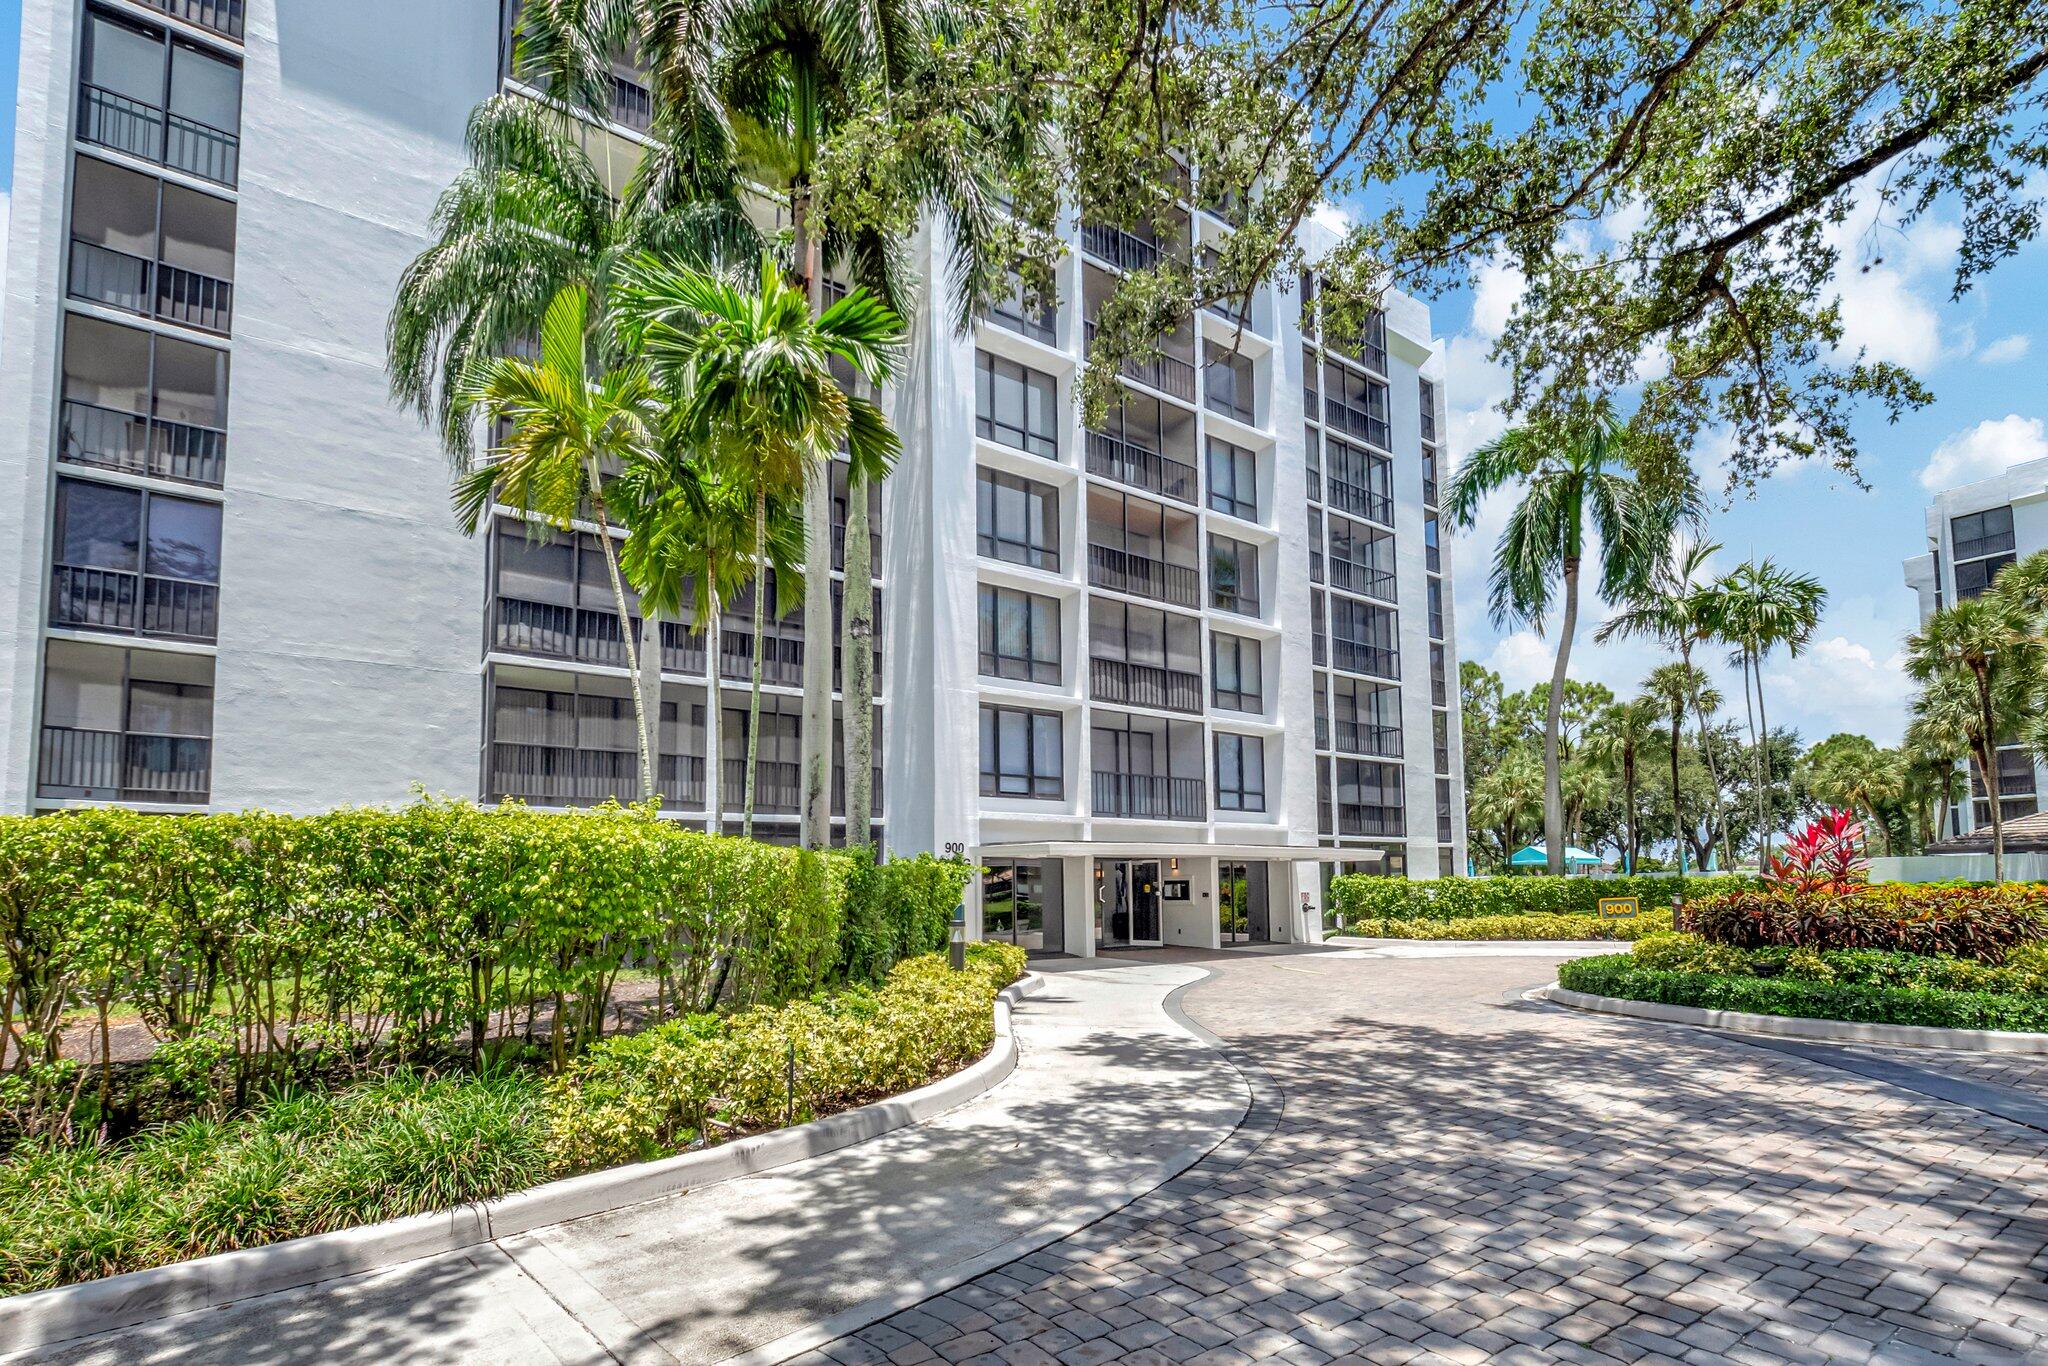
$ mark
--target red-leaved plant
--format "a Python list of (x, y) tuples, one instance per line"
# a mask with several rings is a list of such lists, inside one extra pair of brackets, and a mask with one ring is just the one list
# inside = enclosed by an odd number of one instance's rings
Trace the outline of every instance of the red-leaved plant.
[(1864, 855), (1864, 825), (1849, 812), (1832, 808), (1792, 837), (1781, 854), (1774, 856), (1762, 874), (1767, 884), (1799, 893), (1833, 894), (1868, 881), (1868, 862)]

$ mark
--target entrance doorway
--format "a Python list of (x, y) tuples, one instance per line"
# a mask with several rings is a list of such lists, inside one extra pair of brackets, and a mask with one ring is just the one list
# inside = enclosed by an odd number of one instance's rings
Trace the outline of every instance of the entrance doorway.
[(1157, 861), (1097, 860), (1095, 867), (1096, 934), (1099, 947), (1117, 947), (1161, 944), (1161, 927), (1159, 865)]
[(1262, 862), (1253, 863), (1218, 861), (1218, 906), (1220, 939), (1222, 943), (1271, 942), (1271, 928), (1268, 895), (1268, 865)]

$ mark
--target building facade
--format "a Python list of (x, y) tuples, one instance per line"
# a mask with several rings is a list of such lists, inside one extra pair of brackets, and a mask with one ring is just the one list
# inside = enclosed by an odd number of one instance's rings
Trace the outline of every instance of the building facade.
[[(1904, 561), (1905, 584), (1916, 594), (1921, 622), (1942, 607), (1978, 596), (1988, 589), (2002, 568), (2048, 547), (2048, 459), (2014, 464), (2002, 474), (1938, 493), (1926, 513), (1927, 552)], [(2015, 743), (2000, 746), (1997, 781), (2003, 817), (2010, 820), (2038, 813), (2041, 794), (2048, 789), (2048, 772)], [(1970, 803), (1959, 803), (1946, 815), (1945, 834), (1951, 838), (1990, 825), (1990, 797), (1972, 765)]]
[[(507, 86), (507, 5), (282, 5), (273, 0), (26, 0), (0, 367), (0, 583), (0, 811), (112, 802), (165, 811), (400, 802), (416, 791), (559, 807), (635, 794), (635, 745), (625, 652), (594, 526), (540, 538), (507, 511), (467, 538), (450, 513), (448, 466), (431, 434), (390, 402), (383, 369), (386, 318), (401, 271), (425, 246), (434, 200), (464, 165), (463, 126), (476, 102)], [(1215, 242), (1229, 222), (1185, 199), (1174, 241), (1073, 220), (1049, 307), (1012, 303), (959, 330), (931, 290), (891, 406), (906, 453), (871, 503), (879, 629), (875, 825), (889, 848), (962, 852), (990, 869), (972, 898), (978, 932), (1078, 954), (1102, 944), (1315, 938), (1326, 879), (1342, 866), (1424, 878), (1463, 868), (1465, 839), (1448, 574), (1434, 513), (1444, 395), (1425, 309), (1395, 298), (1358, 339), (1327, 337), (1298, 292), (1265, 288), (1242, 319), (1214, 308), (1123, 377), (1123, 400), (1103, 423), (1084, 427), (1077, 395), (1090, 321), (1120, 270)], [(656, 623), (663, 810), (703, 822), (707, 725), (719, 725), (723, 809), (737, 813), (752, 656), (765, 670), (757, 811), (768, 838), (795, 835), (803, 627), (767, 578), (768, 626), (753, 639), (750, 598), (728, 604), (717, 661), (692, 623)], [(650, 112), (646, 86), (621, 62), (612, 124), (591, 145), (622, 179)], [(943, 279), (943, 243), (924, 239), (925, 280)]]

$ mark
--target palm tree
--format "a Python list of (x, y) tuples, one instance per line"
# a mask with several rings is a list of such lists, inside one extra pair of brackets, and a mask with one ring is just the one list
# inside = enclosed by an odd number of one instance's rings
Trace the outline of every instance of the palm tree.
[(1589, 732), (1586, 744), (1587, 754), (1594, 760), (1618, 769), (1624, 794), (1627, 867), (1633, 873), (1640, 854), (1638, 786), (1638, 760), (1655, 735), (1661, 716), (1660, 704), (1655, 698), (1644, 697), (1609, 705)]
[(611, 470), (652, 458), (662, 417), (660, 397), (643, 366), (631, 363), (593, 376), (587, 340), (588, 293), (574, 283), (557, 294), (541, 321), (538, 357), (473, 358), (455, 392), (453, 415), (466, 426), (479, 418), (507, 429), (504, 438), (478, 465), (457, 477), (454, 497), (458, 520), (466, 534), (475, 534), (493, 503), (508, 505), (527, 515), (532, 528), (570, 529), (586, 508), (596, 522), (629, 673), (635, 714), (642, 799), (653, 799), (658, 793), (650, 750), (648, 716), (627, 599), (609, 519), (604, 477)]
[(1564, 873), (1564, 815), (1560, 773), (1560, 716), (1579, 605), (1581, 568), (1589, 548), (1588, 523), (1597, 540), (1599, 593), (1612, 602), (1639, 596), (1680, 525), (1697, 522), (1702, 516), (1698, 491), (1687, 470), (1655, 480), (1624, 429), (1603, 411), (1556, 447), (1531, 429), (1514, 429), (1470, 454), (1452, 478), (1442, 511), (1450, 526), (1469, 529), (1477, 520), (1482, 500), (1493, 491), (1513, 486), (1521, 493), (1496, 550), (1490, 589), (1491, 614), (1498, 626), (1521, 620), (1540, 630), (1554, 593), (1562, 586), (1563, 610), (1546, 715), (1544, 830), (1550, 873)]
[(1712, 586), (1708, 611), (1717, 634), (1737, 647), (1731, 660), (1743, 667), (1746, 708), (1753, 682), (1756, 704), (1750, 732), (1756, 765), (1756, 797), (1762, 861), (1770, 858), (1771, 838), (1766, 810), (1770, 779), (1769, 732), (1764, 694), (1763, 665), (1769, 654), (1781, 644), (1796, 658), (1817, 628), (1828, 591), (1812, 576), (1788, 572), (1769, 559), (1748, 560)]
[(1719, 708), (1721, 697), (1697, 666), (1673, 663), (1660, 666), (1644, 681), (1644, 693), (1670, 722), (1669, 751), (1675, 846), (1679, 877), (1685, 877), (1685, 842), (1680, 763), (1682, 732), (1686, 712), (1696, 705), (1707, 713)]
[(1934, 812), (1923, 823), (1923, 844), (1935, 841), (1942, 818), (1955, 807), (1955, 787), (1958, 767), (1969, 764), (1971, 753), (1969, 734), (1977, 709), (1974, 687), (1967, 678), (1952, 674), (1934, 678), (1924, 685), (1913, 701), (1913, 715), (1905, 734), (1905, 746), (1909, 759), (1909, 773), (1916, 791), (1933, 804)]
[(1474, 783), (1469, 798), (1471, 816), (1476, 827), (1493, 831), (1500, 844), (1502, 864), (1505, 869), (1518, 846), (1518, 832), (1531, 817), (1539, 814), (1543, 804), (1544, 781), (1540, 765), (1524, 749), (1516, 749)]
[(1907, 642), (1907, 672), (1924, 686), (1943, 681), (1968, 680), (1975, 704), (1964, 724), (1968, 747), (1987, 797), (1992, 828), (1994, 882), (2003, 881), (2004, 829), (1998, 781), (1997, 750), (2001, 734), (2018, 718), (2015, 703), (2025, 707), (2039, 689), (2042, 649), (2027, 613), (2019, 603), (2000, 593), (1991, 592), (1936, 611)]
[[(1709, 573), (1711, 558), (1723, 548), (1718, 543), (1697, 539), (1681, 544), (1674, 542), (1658, 564), (1648, 583), (1596, 632), (1595, 641), (1603, 644), (1617, 638), (1647, 638), (1657, 640), (1676, 652), (1680, 663), (1691, 666), (1694, 648), (1715, 638), (1714, 598)], [(1694, 704), (1695, 721), (1702, 739), (1702, 751), (1719, 805), (1723, 784), (1712, 746), (1705, 742), (1708, 726), (1705, 710)], [(1729, 834), (1731, 823), (1717, 811), (1722, 833), (1724, 865), (1733, 866), (1734, 856)]]
[[(682, 443), (750, 493), (756, 546), (768, 545), (770, 506), (801, 497), (843, 443), (852, 461), (874, 477), (886, 470), (901, 446), (880, 410), (870, 400), (845, 394), (832, 377), (831, 362), (836, 358), (874, 385), (888, 382), (902, 347), (904, 327), (898, 315), (863, 290), (856, 290), (813, 318), (803, 292), (786, 282), (771, 255), (762, 253), (756, 292), (747, 294), (714, 276), (644, 256), (626, 264), (614, 297), (622, 335), (677, 397), (676, 432)], [(751, 836), (758, 737), (763, 597), (758, 585), (753, 597), (754, 652), (751, 681), (744, 829)]]
[(1804, 788), (1818, 801), (1864, 815), (1867, 825), (1882, 834), (1887, 855), (1892, 852), (1892, 833), (1884, 817), (1905, 797), (1907, 782), (1907, 759), (1902, 751), (1880, 747), (1865, 736), (1845, 733), (1832, 736), (1812, 747), (1799, 761)]

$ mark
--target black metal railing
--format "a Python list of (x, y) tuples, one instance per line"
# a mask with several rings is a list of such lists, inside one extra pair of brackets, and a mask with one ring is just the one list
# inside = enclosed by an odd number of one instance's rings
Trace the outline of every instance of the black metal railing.
[(164, 120), (163, 110), (89, 83), (82, 83), (80, 90), (80, 139), (153, 162), (162, 163)]
[(1368, 411), (1342, 402), (1332, 394), (1325, 401), (1325, 423), (1331, 427), (1360, 437), (1384, 450), (1390, 448), (1390, 436), (1387, 420)]
[[(762, 654), (762, 678), (765, 683), (801, 687), (803, 680), (803, 640), (771, 636), (766, 637), (766, 646)], [(720, 634), (720, 674), (723, 679), (748, 682), (751, 678), (754, 639), (749, 631), (727, 627)]]
[[(495, 602), (493, 641), (496, 650), (624, 668), (627, 664), (627, 654), (615, 612), (574, 607), (501, 596)], [(630, 627), (637, 634), (640, 620), (633, 618)]]
[(1092, 775), (1092, 813), (1097, 816), (1169, 820), (1203, 820), (1208, 813), (1203, 779), (1095, 771)]
[(1402, 808), (1339, 803), (1337, 807), (1338, 834), (1376, 836), (1400, 836), (1405, 834), (1405, 816)]
[(1140, 270), (1149, 268), (1157, 263), (1162, 250), (1159, 244), (1118, 228), (1105, 225), (1082, 225), (1082, 244), (1085, 252), (1106, 264), (1124, 270)]
[(1330, 584), (1337, 588), (1390, 601), (1396, 597), (1396, 572), (1332, 555), (1328, 565)]
[(1400, 726), (1340, 720), (1335, 723), (1335, 749), (1347, 753), (1399, 759), (1403, 754), (1403, 737)]
[[(756, 763), (755, 811), (757, 815), (796, 815), (800, 806), (800, 766), (797, 762), (761, 760)], [(744, 809), (745, 759), (743, 753), (740, 757), (722, 759), (721, 788), (720, 796), (724, 814), (740, 814)]]
[(227, 333), (232, 317), (233, 282), (165, 263), (159, 263), (156, 272), (155, 306), (159, 317), (216, 333)]
[(154, 735), (44, 725), (40, 731), (38, 792), (51, 797), (74, 791), (88, 798), (189, 803), (204, 803), (210, 791), (210, 738), (203, 737)]
[(239, 40), (244, 36), (244, 0), (140, 0), (145, 4), (166, 14), (223, 36)]
[(1090, 657), (1090, 695), (1094, 700), (1126, 705), (1195, 713), (1202, 709), (1202, 687), (1199, 673), (1100, 657)]
[[(846, 814), (846, 783), (847, 771), (843, 764), (835, 763), (833, 770), (833, 802), (832, 815), (843, 818)], [(882, 768), (876, 767), (871, 770), (870, 803), (869, 817), (879, 817), (884, 814), (885, 798)]]
[(238, 180), (239, 139), (235, 134), (173, 114), (166, 119), (164, 164), (225, 186), (234, 186)]
[(72, 239), (68, 291), (74, 297), (146, 316), (155, 316), (210, 332), (227, 333), (232, 319), (233, 282), (77, 239)]
[(1095, 587), (1192, 608), (1200, 605), (1200, 576), (1197, 570), (1106, 546), (1091, 544), (1089, 548), (1090, 582)]
[[(1196, 371), (1192, 361), (1163, 351), (1148, 359), (1126, 357), (1119, 368), (1124, 377), (1176, 398), (1192, 403), (1194, 398)], [(1084, 322), (1084, 347), (1092, 347), (1097, 329), (1093, 320)]]
[(213, 641), (217, 634), (218, 586), (213, 584), (92, 566), (57, 564), (52, 566), (51, 625), (203, 641)]
[(157, 418), (152, 422), (149, 473), (166, 479), (215, 487), (222, 487), (228, 434), (221, 429)]
[(1085, 433), (1088, 469), (1091, 473), (1192, 505), (1196, 502), (1199, 476), (1194, 465), (1106, 433), (1090, 430)]
[(1328, 478), (1328, 501), (1330, 505), (1387, 526), (1393, 525), (1393, 498), (1389, 496), (1331, 474)]
[(1332, 643), (1333, 667), (1350, 672), (1397, 680), (1399, 676), (1399, 653), (1397, 649), (1335, 639)]

